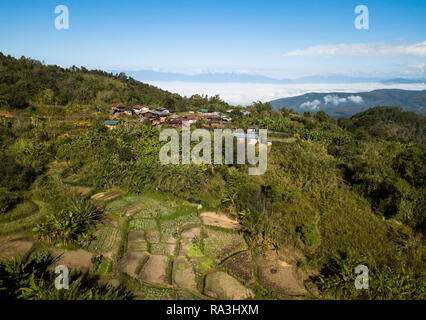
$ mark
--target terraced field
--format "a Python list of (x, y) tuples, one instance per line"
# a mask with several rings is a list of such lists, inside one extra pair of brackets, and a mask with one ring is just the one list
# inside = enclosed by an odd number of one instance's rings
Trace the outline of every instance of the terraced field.
[[(116, 275), (124, 274), (138, 281), (141, 286), (138, 296), (142, 299), (192, 299), (215, 298), (219, 299), (238, 298), (249, 298), (254, 296), (253, 288), (254, 282), (251, 255), (243, 238), (236, 229), (238, 223), (224, 216), (209, 212), (207, 220), (202, 214), (202, 220), (197, 214), (197, 205), (184, 202), (178, 204), (172, 201), (161, 201), (148, 196), (133, 196), (119, 195), (112, 198), (110, 193), (93, 196), (96, 200), (104, 202), (104, 208), (110, 216), (120, 221), (120, 227), (105, 226), (98, 230), (92, 248), (105, 255), (118, 247), (117, 242), (121, 243), (121, 255), (117, 255), (118, 260), (114, 261)], [(244, 273), (229, 262), (232, 256), (239, 256), (238, 261), (248, 268)]]
[(90, 248), (99, 254), (106, 255), (113, 259), (113, 255), (117, 252), (120, 242), (120, 231), (118, 227), (105, 226), (98, 230), (95, 234), (95, 240), (91, 243)]
[[(99, 282), (125, 284), (140, 299), (245, 299), (267, 294), (285, 298), (297, 299), (307, 294), (295, 266), (287, 263), (274, 254), (267, 257), (253, 256), (239, 230), (239, 223), (224, 215), (213, 212), (197, 212), (197, 205), (162, 194), (153, 194), (137, 196), (127, 195), (120, 191), (114, 190), (100, 193), (92, 196), (93, 202), (104, 208), (105, 215), (96, 227), (88, 246), (75, 249), (45, 245), (58, 263), (68, 266), (73, 271), (88, 271), (99, 276)], [(22, 210), (3, 216), (0, 222), (0, 259), (9, 259), (17, 255), (22, 256), (31, 250), (37, 250), (37, 242), (29, 233), (39, 215), (44, 216), (48, 211), (42, 202), (33, 203), (27, 202)], [(16, 221), (12, 231), (4, 227), (12, 220)]]

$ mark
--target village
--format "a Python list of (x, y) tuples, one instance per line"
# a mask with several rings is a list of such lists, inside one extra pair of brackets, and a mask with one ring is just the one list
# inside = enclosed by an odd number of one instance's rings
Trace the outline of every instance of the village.
[[(111, 119), (104, 122), (104, 125), (110, 129), (114, 129), (119, 125), (119, 120), (122, 116), (127, 117), (136, 117), (135, 121), (146, 122), (150, 122), (152, 126), (158, 129), (167, 128), (179, 128), (184, 127), (189, 128), (196, 124), (198, 128), (217, 129), (229, 129), (233, 130), (238, 128), (232, 125), (232, 119), (230, 115), (234, 109), (226, 110), (226, 114), (219, 112), (210, 112), (206, 109), (200, 109), (196, 112), (190, 111), (177, 114), (175, 110), (171, 110), (161, 107), (155, 109), (151, 109), (147, 106), (137, 105), (129, 107), (121, 103), (110, 104), (110, 115)], [(258, 126), (252, 125), (247, 128), (247, 133), (235, 133), (234, 135), (238, 141), (247, 139), (247, 144), (254, 144), (260, 140), (259, 135), (259, 130)], [(241, 112), (244, 116), (250, 115), (249, 111), (245, 110)], [(272, 143), (269, 141), (264, 141), (269, 147)]]
[[(137, 116), (140, 122), (149, 121), (155, 128), (160, 128), (165, 125), (172, 128), (182, 127), (189, 127), (199, 121), (203, 122), (203, 127), (212, 128), (226, 128), (225, 123), (231, 123), (232, 119), (229, 114), (234, 110), (231, 109), (226, 111), (227, 115), (219, 112), (210, 112), (206, 109), (201, 109), (196, 112), (190, 111), (178, 115), (175, 111), (160, 107), (155, 109), (150, 109), (149, 107), (141, 105), (136, 105), (132, 107), (129, 107), (122, 103), (110, 104), (110, 113), (112, 120), (107, 121), (105, 125), (112, 128), (118, 125), (118, 121), (114, 121), (122, 115), (133, 116)], [(249, 111), (244, 111), (242, 115), (248, 115)]]

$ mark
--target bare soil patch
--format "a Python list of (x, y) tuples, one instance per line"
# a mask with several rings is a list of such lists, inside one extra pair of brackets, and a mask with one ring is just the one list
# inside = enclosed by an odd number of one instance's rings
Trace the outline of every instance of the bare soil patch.
[(205, 294), (214, 298), (226, 300), (241, 300), (255, 296), (252, 290), (247, 288), (243, 285), (237, 280), (224, 272), (215, 272), (207, 275), (205, 281), (205, 287), (204, 292)]
[(51, 253), (55, 260), (53, 268), (60, 265), (64, 265), (70, 269), (70, 271), (81, 270), (86, 270), (93, 271), (93, 265), (91, 260), (94, 254), (82, 249), (73, 251), (69, 251), (60, 249), (51, 249)]
[(263, 286), (269, 290), (278, 297), (286, 299), (295, 298), (308, 295), (308, 293), (304, 287), (297, 272), (297, 270), (295, 266), (277, 258), (269, 257), (265, 258), (260, 256), (257, 262), (257, 271), (259, 279)]
[(35, 242), (35, 238), (21, 234), (15, 234), (13, 235), (9, 235), (0, 237), (0, 260), (6, 260), (11, 259), (18, 256), (22, 257), (31, 249)]
[(201, 228), (199, 227), (195, 227), (184, 231), (181, 234), (181, 238), (186, 238), (191, 240), (195, 238), (200, 236)]
[(192, 242), (188, 239), (182, 239), (180, 243), (179, 252), (179, 256), (187, 256), (189, 252), (189, 247), (188, 245)]
[(91, 188), (82, 186), (71, 186), (69, 187), (71, 191), (82, 194), (82, 195), (86, 195), (90, 192)]
[(152, 231), (150, 232), (149, 232), (147, 236), (147, 240), (151, 243), (159, 243), (160, 239), (160, 235), (159, 231)]
[(130, 253), (131, 252), (146, 252), (148, 249), (148, 244), (146, 240), (145, 242), (145, 231), (141, 230), (133, 230), (129, 232), (128, 237), (127, 251)]
[(148, 250), (148, 243), (145, 241), (135, 241), (133, 242), (129, 242), (127, 247), (127, 251), (130, 252), (144, 252)]
[(128, 240), (129, 242), (136, 241), (145, 241), (145, 232), (142, 230), (133, 230), (129, 232), (128, 236)]
[(173, 283), (180, 288), (185, 289), (192, 291), (197, 291), (197, 287), (195, 273), (190, 262), (184, 257), (179, 257), (174, 261), (173, 270)]
[(149, 255), (148, 252), (144, 251), (137, 251), (135, 252), (130, 252), (126, 253), (122, 259), (120, 261), (117, 266), (117, 270), (122, 273), (125, 273), (132, 277), (136, 278), (138, 275), (137, 271), (139, 271), (140, 263), (141, 263), (143, 258), (147, 255)]
[(161, 236), (162, 242), (174, 244), (177, 242), (176, 238), (169, 234), (163, 233)]
[(225, 215), (216, 213), (217, 212), (205, 212), (200, 214), (200, 217), (202, 221), (205, 225), (208, 225), (220, 227), (227, 229), (238, 229), (239, 225), (238, 221), (230, 219), (230, 218)]
[(168, 257), (160, 255), (151, 255), (148, 260), (144, 265), (139, 275), (140, 280), (152, 283), (156, 283), (164, 285), (168, 285), (167, 280), (167, 276), (166, 271), (168, 263)]

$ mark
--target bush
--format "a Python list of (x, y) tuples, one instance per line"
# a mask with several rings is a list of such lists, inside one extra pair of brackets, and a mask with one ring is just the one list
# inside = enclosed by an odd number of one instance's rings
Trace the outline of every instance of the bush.
[(88, 200), (79, 196), (74, 196), (71, 200), (67, 208), (54, 212), (48, 216), (47, 215), (46, 221), (38, 225), (34, 230), (38, 235), (40, 239), (52, 242), (60, 241), (64, 244), (76, 243), (84, 245), (88, 245), (89, 235), (89, 231), (93, 229), (94, 225), (100, 218), (101, 211)]
[(17, 203), (21, 201), (21, 199), (17, 193), (9, 191), (5, 188), (0, 188), (0, 214), (4, 214), (5, 213), (14, 207)]
[[(426, 292), (426, 283), (424, 278), (403, 267), (394, 267), (387, 265), (378, 265), (374, 263), (361, 262), (351, 258), (333, 258), (324, 266), (319, 277), (315, 279), (321, 291), (325, 298), (346, 299), (372, 299), (376, 300), (389, 299), (397, 299), (395, 300), (408, 299), (413, 300), (415, 299), (424, 300)], [(369, 289), (357, 290), (355, 287), (355, 281), (358, 275), (355, 272), (355, 266), (364, 264), (369, 270), (368, 277), (369, 285)]]
[(296, 230), (302, 242), (307, 246), (313, 246), (317, 244), (318, 242), (318, 237), (316, 232), (314, 226), (304, 224), (304, 225), (297, 227)]

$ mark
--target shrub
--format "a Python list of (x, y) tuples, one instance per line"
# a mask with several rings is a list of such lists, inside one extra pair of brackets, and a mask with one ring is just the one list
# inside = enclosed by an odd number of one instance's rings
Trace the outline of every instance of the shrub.
[(314, 226), (310, 225), (303, 224), (303, 225), (296, 228), (296, 231), (298, 234), (303, 243), (307, 246), (313, 246), (317, 244), (318, 242), (318, 237), (316, 232)]
[(40, 239), (49, 241), (50, 242), (55, 242), (59, 241), (65, 244), (77, 243), (87, 245), (88, 233), (93, 227), (95, 222), (100, 219), (100, 211), (88, 200), (78, 196), (74, 196), (67, 208), (54, 212), (46, 217), (46, 221), (38, 225), (34, 230), (38, 235)]
[(17, 193), (9, 191), (5, 188), (0, 188), (0, 214), (2, 214), (8, 211), (16, 205), (21, 199)]

